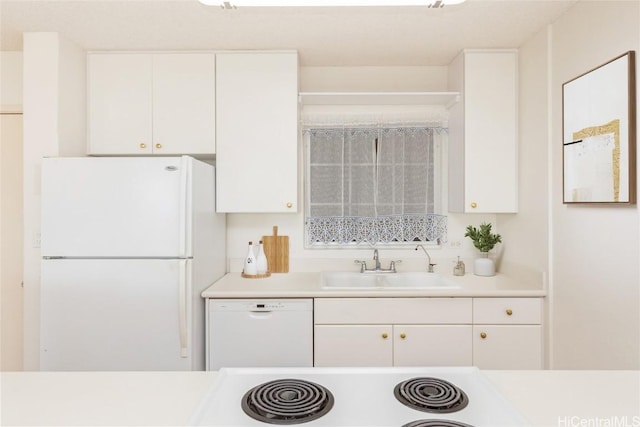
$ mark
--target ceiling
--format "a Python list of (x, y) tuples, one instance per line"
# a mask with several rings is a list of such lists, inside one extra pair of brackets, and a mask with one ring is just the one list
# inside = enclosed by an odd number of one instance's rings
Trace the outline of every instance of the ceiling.
[(22, 32), (55, 31), (88, 50), (211, 50), (234, 49), (297, 49), (302, 66), (445, 66), (462, 48), (498, 48), (519, 47), (548, 24), (554, 21), (578, 0), (469, 0), (465, 3), (440, 9), (417, 7), (313, 7), (249, 8), (230, 10), (205, 6), (194, 0), (45, 0), (0, 0), (0, 50), (22, 50)]

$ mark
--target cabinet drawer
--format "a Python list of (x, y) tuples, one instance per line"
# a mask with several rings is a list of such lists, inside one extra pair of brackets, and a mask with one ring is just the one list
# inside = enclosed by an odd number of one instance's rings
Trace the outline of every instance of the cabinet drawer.
[(472, 305), (471, 298), (316, 298), (314, 304), (314, 324), (392, 324), (396, 323), (415, 324), (471, 324)]
[(473, 298), (473, 324), (541, 324), (542, 312), (542, 302), (540, 298)]

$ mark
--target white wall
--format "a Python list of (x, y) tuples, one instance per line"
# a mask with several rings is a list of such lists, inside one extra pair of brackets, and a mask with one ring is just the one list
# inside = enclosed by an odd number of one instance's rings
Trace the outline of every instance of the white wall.
[(300, 76), (300, 92), (345, 92), (352, 91), (356, 92), (401, 91), (431, 91), (435, 92), (447, 90), (447, 67), (435, 66), (389, 67), (365, 67), (301, 67), (299, 72)]
[(581, 1), (548, 28), (539, 33), (521, 48), (521, 71), (520, 212), (513, 218), (498, 217), (500, 228), (518, 237), (519, 248), (507, 253), (514, 262), (529, 262), (533, 268), (544, 264), (545, 257), (549, 255), (548, 342), (548, 367), (559, 369), (640, 369), (640, 329), (639, 214), (636, 206), (615, 206), (563, 205), (562, 200), (562, 84), (567, 81), (629, 50), (640, 51), (640, 3), (621, 1)]
[[(614, 206), (562, 205), (562, 84), (567, 81), (630, 50), (640, 53), (640, 1), (581, 1), (553, 24), (551, 85), (552, 89), (552, 184), (550, 198), (553, 234), (551, 240), (552, 256), (552, 362), (554, 368), (597, 369), (640, 369), (640, 247), (639, 230), (640, 218), (637, 206)], [(639, 81), (637, 62), (635, 81)]]
[(78, 113), (84, 109), (85, 87), (85, 52), (55, 33), (25, 33), (23, 41), (24, 71), (23, 75), (24, 145), (24, 356), (24, 370), (37, 370), (39, 366), (39, 344), (40, 250), (34, 243), (35, 236), (39, 235), (40, 217), (40, 176), (41, 158), (45, 156), (70, 155), (85, 155), (84, 114)]
[(23, 370), (23, 289), (21, 285), (23, 278), (23, 250), (22, 167), (22, 52), (0, 52), (0, 325), (0, 371)]
[(2, 51), (0, 54), (0, 105), (2, 108), (2, 112), (13, 112), (17, 111), (22, 112), (22, 52), (16, 51)]

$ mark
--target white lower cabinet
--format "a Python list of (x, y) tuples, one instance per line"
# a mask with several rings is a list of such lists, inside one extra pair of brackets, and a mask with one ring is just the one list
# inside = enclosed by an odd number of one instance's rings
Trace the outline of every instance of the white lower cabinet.
[(469, 366), (472, 360), (471, 298), (324, 298), (315, 300), (314, 313), (314, 366)]
[(482, 369), (542, 369), (542, 298), (464, 298), (317, 298), (314, 304), (314, 366), (322, 367), (337, 366), (476, 366)]
[(541, 349), (542, 329), (540, 325), (473, 325), (473, 356), (474, 365), (482, 369), (511, 369), (515, 370), (542, 369), (542, 355)]
[(474, 365), (482, 369), (543, 369), (542, 334), (542, 300), (538, 298), (473, 298), (473, 355)]

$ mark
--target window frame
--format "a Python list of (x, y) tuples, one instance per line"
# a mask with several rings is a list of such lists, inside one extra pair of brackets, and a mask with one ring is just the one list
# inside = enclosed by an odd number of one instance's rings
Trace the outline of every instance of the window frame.
[[(304, 188), (303, 223), (304, 245), (305, 249), (354, 249), (362, 247), (406, 248), (418, 244), (434, 248), (440, 247), (447, 240), (447, 214), (446, 210), (447, 202), (447, 144), (448, 130), (446, 126), (421, 123), (404, 124), (386, 123), (378, 123), (374, 125), (367, 124), (334, 126), (328, 125), (308, 125), (302, 130), (303, 152)], [(434, 193), (433, 199), (434, 213), (415, 215), (424, 217), (424, 221), (435, 223), (438, 229), (443, 230), (438, 238), (433, 240), (419, 240), (386, 242), (382, 241), (372, 242), (365, 240), (354, 242), (323, 242), (311, 241), (309, 228), (311, 200), (310, 177), (310, 135), (312, 130), (332, 129), (341, 128), (345, 129), (360, 128), (374, 129), (411, 128), (411, 127), (426, 128), (434, 129), (433, 153), (434, 183), (433, 189)], [(373, 218), (364, 216), (360, 218)], [(344, 167), (344, 159), (341, 166)], [(318, 216), (314, 218), (324, 218)]]

